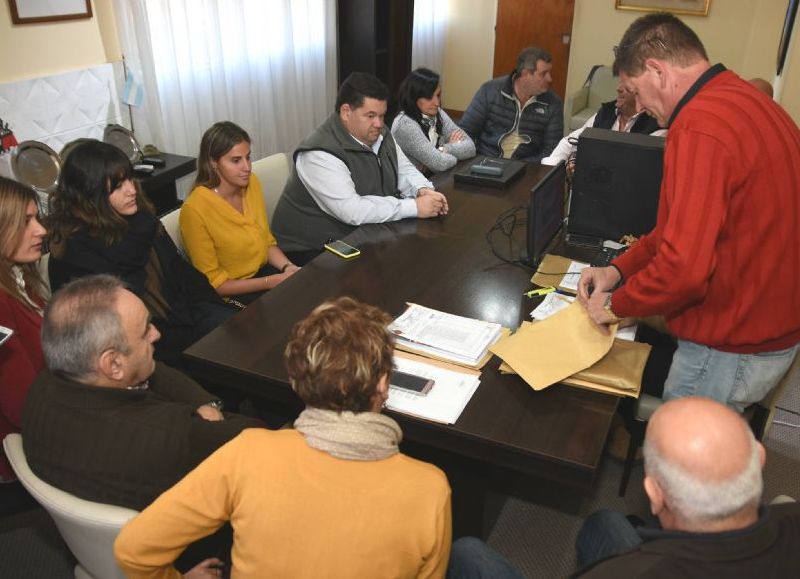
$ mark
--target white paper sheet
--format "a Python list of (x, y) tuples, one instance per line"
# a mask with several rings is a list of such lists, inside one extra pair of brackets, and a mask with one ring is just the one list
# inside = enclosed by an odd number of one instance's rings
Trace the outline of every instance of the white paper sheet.
[(480, 383), (479, 375), (452, 370), (401, 357), (395, 355), (394, 363), (397, 370), (435, 380), (432, 388), (424, 397), (391, 387), (386, 405), (389, 409), (446, 424), (455, 424)]

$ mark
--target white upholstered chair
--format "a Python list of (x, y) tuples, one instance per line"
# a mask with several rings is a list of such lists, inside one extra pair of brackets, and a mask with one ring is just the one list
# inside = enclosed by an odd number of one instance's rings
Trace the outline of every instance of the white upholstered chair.
[(181, 253), (185, 256), (185, 249), (182, 240), (179, 221), (180, 207), (179, 207), (163, 215), (160, 219), (167, 232)]
[(568, 114), (568, 132), (579, 128), (593, 115), (597, 112), (602, 103), (615, 99), (618, 79), (613, 76), (611, 68), (606, 66), (599, 66), (593, 68), (588, 79), (577, 92), (570, 95), (567, 106)]
[(263, 192), (269, 224), (272, 225), (272, 220), (275, 208), (282, 193), (291, 172), (292, 155), (285, 153), (277, 153), (258, 160), (253, 163), (252, 170), (259, 179)]
[(56, 488), (38, 478), (30, 469), (23, 448), (23, 437), (19, 434), (9, 434), (3, 441), (6, 456), (18, 478), (27, 491), (44, 507), (54, 520), (62, 537), (78, 562), (74, 570), (75, 579), (124, 579), (125, 575), (115, 562), (113, 551), (113, 544), (122, 527), (138, 513), (131, 509), (88, 501)]

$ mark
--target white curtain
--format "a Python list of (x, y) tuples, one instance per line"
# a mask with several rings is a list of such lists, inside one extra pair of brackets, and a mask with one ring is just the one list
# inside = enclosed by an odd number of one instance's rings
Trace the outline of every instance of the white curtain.
[(448, 2), (444, 0), (414, 0), (412, 51), (412, 70), (421, 67), (426, 67), (440, 74), (442, 73), (444, 42), (447, 28)]
[(114, 0), (121, 45), (134, 89), (140, 84), (144, 89), (141, 107), (133, 107), (133, 126), (141, 144), (152, 143), (167, 152), (196, 156), (203, 132), (216, 121), (229, 120), (238, 124), (251, 135), (253, 160), (278, 151), (290, 151), (331, 113), (336, 95), (336, 58), (335, 3), (331, 0)]

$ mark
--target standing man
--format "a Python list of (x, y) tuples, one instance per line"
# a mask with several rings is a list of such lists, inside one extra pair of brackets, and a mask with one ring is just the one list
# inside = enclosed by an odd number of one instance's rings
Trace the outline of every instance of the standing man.
[(272, 228), (280, 246), (293, 263), (303, 265), (319, 253), (328, 240), (343, 238), (361, 224), (378, 223), (416, 217), (429, 218), (447, 214), (448, 208), (446, 198), (419, 172), (398, 147), (384, 123), (389, 90), (379, 79), (369, 73), (353, 72), (342, 84), (336, 101), (336, 111), (302, 143), (294, 153), (294, 168), (275, 211)]
[(549, 155), (563, 136), (563, 104), (561, 98), (550, 89), (552, 64), (552, 58), (549, 52), (534, 46), (523, 50), (518, 57), (516, 67), (513, 74), (496, 78), (483, 84), (474, 97), (459, 123), (477, 145), (477, 154), (536, 162)]
[(596, 324), (606, 326), (628, 316), (664, 315), (669, 329), (678, 339), (678, 347), (663, 391), (666, 399), (697, 395), (713, 398), (739, 411), (759, 400), (775, 386), (791, 364), (800, 340), (800, 227), (800, 130), (780, 106), (720, 64), (710, 65), (703, 44), (692, 30), (671, 14), (655, 13), (636, 20), (627, 31), (614, 53), (622, 81), (637, 97), (638, 104), (669, 130), (664, 157), (664, 169), (656, 227), (609, 267), (584, 269), (579, 284), (579, 298)]

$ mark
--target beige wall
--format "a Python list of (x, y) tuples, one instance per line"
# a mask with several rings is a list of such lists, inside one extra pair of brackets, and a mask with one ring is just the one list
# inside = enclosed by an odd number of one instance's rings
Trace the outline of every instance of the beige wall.
[[(685, 21), (703, 40), (712, 62), (721, 62), (746, 78), (757, 76), (773, 81), (776, 53), (788, 0), (712, 0), (708, 17), (684, 16)], [(449, 0), (451, 23), (445, 47), (443, 72), (446, 107), (463, 110), (480, 84), (491, 76), (497, 0), (481, 2), (477, 0)], [(613, 0), (575, 0), (572, 43), (567, 82), (567, 95), (573, 93), (580, 87), (593, 64), (612, 64), (612, 47), (618, 43), (625, 29), (644, 12), (615, 10)], [(800, 123), (800, 74), (792, 74), (792, 70), (800, 70), (800, 41), (795, 41), (790, 56), (786, 85), (780, 102), (793, 116), (796, 122)], [(795, 25), (795, 37), (800, 33), (800, 20)]]
[(494, 31), (497, 9), (497, 0), (447, 0), (450, 21), (444, 47), (442, 78), (443, 104), (448, 109), (465, 110), (474, 94), (481, 84), (493, 75)]
[(121, 53), (115, 27), (112, 0), (93, 0), (93, 18), (80, 20), (38, 24), (12, 25), (7, 1), (0, 4), (0, 55), (0, 82), (9, 82), (53, 74), (120, 60)]

